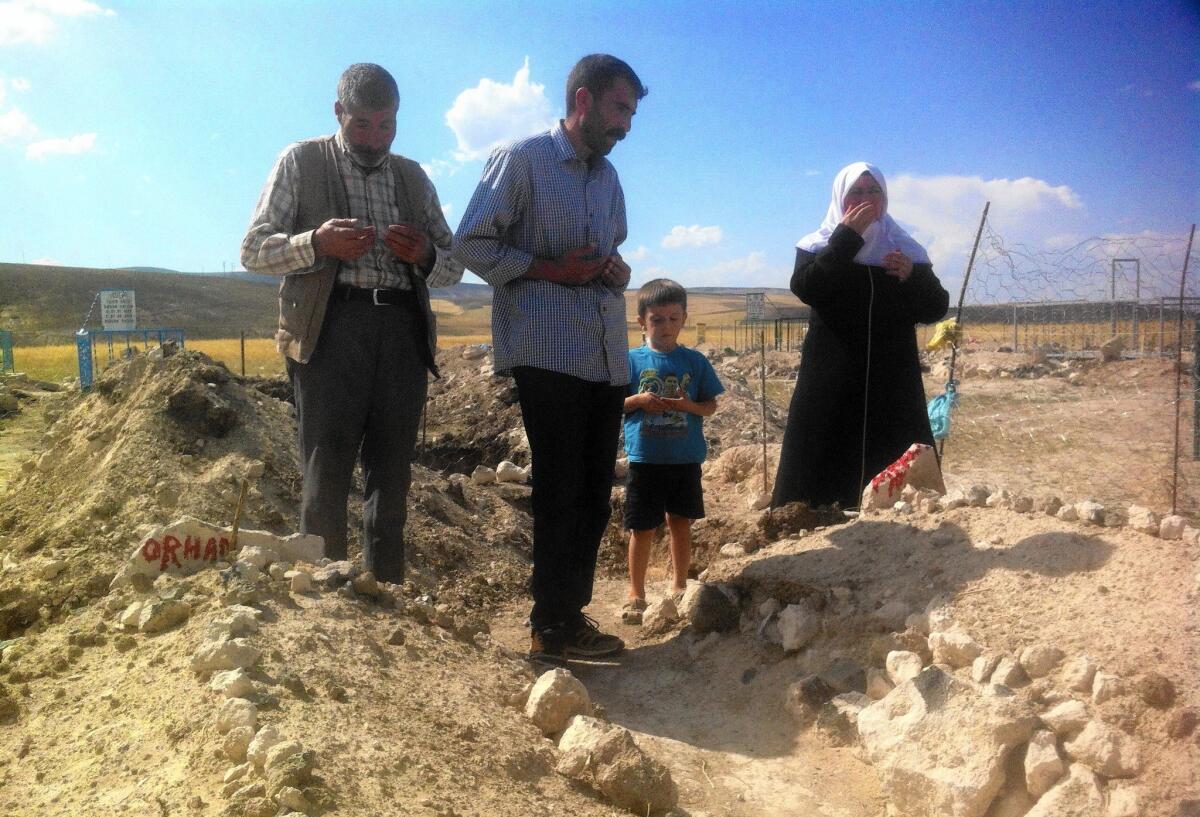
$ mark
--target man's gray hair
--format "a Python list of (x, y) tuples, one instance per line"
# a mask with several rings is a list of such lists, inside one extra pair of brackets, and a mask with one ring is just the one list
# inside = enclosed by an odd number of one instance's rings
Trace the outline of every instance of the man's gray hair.
[(360, 63), (349, 66), (343, 73), (338, 84), (337, 99), (345, 109), (359, 111), (383, 111), (399, 105), (399, 93), (397, 84), (391, 74), (379, 65), (370, 63)]

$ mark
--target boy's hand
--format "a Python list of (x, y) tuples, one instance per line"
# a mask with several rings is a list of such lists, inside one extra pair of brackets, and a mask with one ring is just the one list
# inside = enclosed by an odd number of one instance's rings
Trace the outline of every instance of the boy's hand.
[(669, 401), (652, 392), (642, 392), (628, 399), (626, 409), (629, 410), (635, 410), (640, 409), (649, 414), (658, 414), (670, 409)]

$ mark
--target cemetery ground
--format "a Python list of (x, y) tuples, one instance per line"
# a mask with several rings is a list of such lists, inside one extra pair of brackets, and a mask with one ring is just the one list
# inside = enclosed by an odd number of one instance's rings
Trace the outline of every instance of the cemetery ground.
[[(117, 572), (157, 528), (187, 515), (229, 531), (243, 478), (249, 482), (240, 527), (285, 535), (295, 531), (299, 481), (287, 384), (275, 377), (239, 378), (197, 351), (119, 361), (84, 395), (34, 377), (5, 383), (20, 405), (0, 433), (0, 814), (32, 815), (607, 815), (669, 811), (677, 815), (880, 817), (885, 814), (979, 817), (1077, 815), (1176, 817), (1200, 810), (1198, 586), (1200, 469), (1191, 459), (1190, 416), (1185, 415), (1177, 521), (1168, 517), (1175, 371), (1169, 360), (1034, 362), (1022, 354), (971, 351), (959, 356), (962, 398), (945, 451), (948, 497), (909, 496), (906, 505), (853, 519), (797, 506), (770, 513), (750, 508), (763, 489), (763, 430), (772, 475), (797, 354), (766, 354), (769, 402), (762, 426), (757, 355), (710, 354), (728, 391), (706, 426), (712, 449), (704, 474), (708, 517), (695, 527), (695, 584), (674, 615), (664, 603), (641, 628), (620, 623), (625, 554), (619, 481), (590, 614), (627, 639), (628, 651), (611, 661), (570, 664), (589, 698), (529, 685), (542, 674), (522, 660), (531, 528), (527, 484), (470, 478), (479, 466), (529, 462), (511, 381), (492, 377), (484, 349), (452, 346), (442, 352), (410, 501), (409, 582), (381, 586), (353, 569), (260, 550), (190, 575), (115, 582)], [(941, 356), (930, 358), (929, 396), (942, 388)], [(600, 716), (576, 724), (560, 737), (572, 713)], [(665, 555), (659, 542), (653, 577), (662, 579)]]

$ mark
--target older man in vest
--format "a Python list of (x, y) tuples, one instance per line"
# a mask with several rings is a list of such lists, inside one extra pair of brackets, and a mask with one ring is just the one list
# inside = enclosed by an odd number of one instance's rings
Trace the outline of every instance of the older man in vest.
[(355, 462), (361, 457), (365, 481), (362, 547), (364, 565), (381, 580), (399, 583), (404, 577), (404, 529), (413, 450), (430, 372), (435, 373), (436, 326), (427, 288), (456, 284), (464, 269), (450, 254), (452, 238), (433, 185), (415, 161), (390, 153), (400, 98), (394, 77), (377, 64), (355, 64), (341, 74), (334, 110), (340, 129), (333, 135), (293, 143), (279, 156), (262, 191), (241, 250), (241, 261), (249, 271), (281, 276), (277, 342), (294, 389), (303, 475), (301, 531), (324, 537), (327, 557), (343, 560), (347, 555), (347, 503)]

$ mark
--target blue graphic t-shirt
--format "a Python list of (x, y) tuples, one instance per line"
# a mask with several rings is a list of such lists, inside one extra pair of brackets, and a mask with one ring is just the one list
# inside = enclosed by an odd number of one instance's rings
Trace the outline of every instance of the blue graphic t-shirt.
[[(705, 402), (722, 393), (724, 389), (707, 358), (700, 352), (681, 346), (668, 353), (660, 353), (644, 345), (628, 352), (631, 376), (630, 395), (648, 391), (670, 398), (686, 394), (693, 402)], [(690, 413), (670, 411), (651, 415), (640, 409), (626, 414), (624, 420), (625, 448), (631, 461), (660, 464), (700, 463), (705, 460), (707, 447), (703, 434), (702, 417)]]

